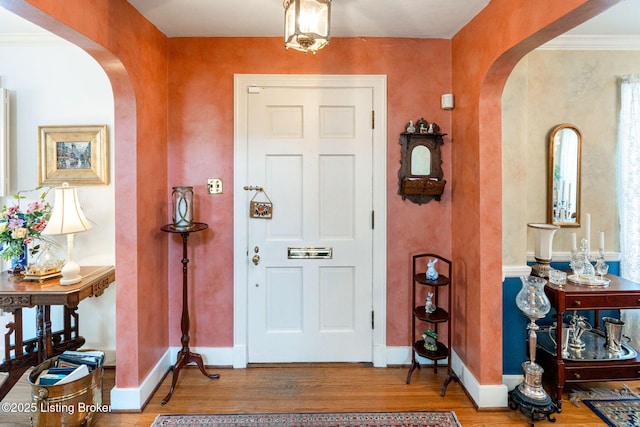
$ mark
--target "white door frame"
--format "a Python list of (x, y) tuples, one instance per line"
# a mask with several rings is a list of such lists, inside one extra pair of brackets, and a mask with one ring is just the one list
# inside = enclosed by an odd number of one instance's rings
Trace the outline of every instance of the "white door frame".
[(386, 100), (387, 92), (385, 75), (263, 75), (235, 74), (234, 79), (234, 333), (233, 368), (245, 368), (248, 363), (248, 292), (247, 288), (248, 246), (248, 232), (247, 227), (248, 205), (247, 192), (242, 188), (246, 185), (260, 185), (248, 182), (247, 160), (248, 152), (247, 145), (248, 87), (369, 87), (373, 88), (373, 106), (375, 113), (375, 127), (373, 133), (373, 205), (375, 213), (375, 226), (373, 232), (373, 281), (372, 288), (373, 308), (375, 315), (375, 327), (373, 331), (373, 364), (377, 367), (385, 367), (387, 362), (386, 346), (386, 154)]

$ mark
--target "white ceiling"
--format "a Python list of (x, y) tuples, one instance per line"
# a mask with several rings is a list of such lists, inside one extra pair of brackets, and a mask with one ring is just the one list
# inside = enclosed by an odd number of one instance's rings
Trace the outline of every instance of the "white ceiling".
[[(338, 37), (393, 37), (450, 38), (474, 16), (488, 4), (490, 0), (334, 0), (332, 4), (332, 35)], [(281, 0), (243, 0), (239, 1), (205, 0), (130, 0), (128, 1), (169, 37), (190, 36), (282, 36), (284, 11)], [(640, 0), (626, 0), (584, 24), (570, 31), (567, 35), (604, 35), (608, 36), (631, 35), (640, 35)], [(0, 33), (17, 34), (37, 33), (43, 30), (0, 7)]]
[[(378, 37), (450, 38), (488, 4), (488, 0), (336, 0), (331, 4), (331, 35), (338, 37), (355, 37), (359, 36)], [(284, 11), (282, 0), (243, 0), (239, 1), (185, 0), (127, 0), (169, 37), (200, 36), (280, 36), (283, 32), (283, 23)]]

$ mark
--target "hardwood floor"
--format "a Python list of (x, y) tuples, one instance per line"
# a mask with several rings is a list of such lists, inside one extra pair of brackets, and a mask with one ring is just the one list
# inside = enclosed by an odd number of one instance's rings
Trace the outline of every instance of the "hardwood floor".
[[(488, 426), (529, 426), (529, 420), (518, 411), (503, 409), (477, 411), (458, 382), (450, 383), (445, 398), (438, 395), (446, 371), (440, 368), (436, 376), (428, 366), (414, 373), (410, 385), (405, 384), (408, 367), (375, 368), (361, 364), (314, 364), (309, 365), (252, 366), (246, 369), (210, 368), (208, 372), (221, 374), (219, 380), (211, 380), (202, 375), (198, 369), (190, 366), (182, 370), (172, 399), (163, 407), (160, 402), (168, 392), (172, 377), (171, 372), (166, 376), (142, 412), (138, 413), (111, 412), (97, 414), (92, 425), (105, 427), (136, 426), (149, 426), (159, 413), (251, 413), (310, 412), (397, 411), (453, 410), (463, 427)], [(582, 403), (579, 408), (564, 399), (563, 413), (555, 414), (558, 422), (538, 421), (535, 426), (578, 426), (585, 427), (606, 425)], [(3, 402), (30, 402), (30, 389), (25, 380), (16, 385)], [(29, 426), (28, 414), (11, 414), (1, 413), (0, 425)], [(110, 404), (109, 393), (115, 382), (115, 369), (106, 368), (103, 389), (103, 404)], [(597, 383), (592, 386), (620, 388), (623, 383)], [(625, 383), (635, 391), (639, 391), (640, 381)]]

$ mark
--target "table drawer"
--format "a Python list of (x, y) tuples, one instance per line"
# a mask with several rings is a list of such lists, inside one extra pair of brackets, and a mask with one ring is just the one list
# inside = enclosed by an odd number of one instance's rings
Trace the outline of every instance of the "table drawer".
[(609, 309), (632, 308), (640, 308), (640, 295), (607, 295), (602, 294), (598, 295), (567, 295), (565, 302), (567, 310), (580, 309)]
[(626, 365), (622, 366), (618, 365), (613, 366), (569, 367), (565, 367), (565, 382), (601, 381), (616, 380), (633, 380), (640, 379), (640, 364), (634, 365)]

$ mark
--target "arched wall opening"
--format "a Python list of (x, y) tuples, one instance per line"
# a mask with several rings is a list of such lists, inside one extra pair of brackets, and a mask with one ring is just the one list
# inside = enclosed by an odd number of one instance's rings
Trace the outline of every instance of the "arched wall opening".
[[(138, 388), (168, 348), (167, 316), (155, 316), (150, 313), (167, 313), (167, 271), (164, 262), (167, 256), (167, 239), (158, 232), (158, 224), (166, 222), (166, 120), (167, 116), (166, 37), (125, 2), (100, 2), (89, 5), (81, 1), (69, 1), (62, 5), (57, 2), (1, 0), (0, 6), (65, 39), (89, 53), (105, 71), (111, 84), (114, 101), (114, 124), (115, 178), (115, 229), (116, 289), (116, 356), (118, 368), (116, 375), (116, 388)], [(127, 34), (136, 33), (145, 49), (132, 49)], [(130, 402), (139, 408), (144, 402)], [(143, 178), (153, 176), (153, 180)]]
[[(501, 99), (506, 80), (519, 60), (530, 51), (616, 4), (619, 0), (573, 0), (559, 4), (550, 0), (534, 3), (518, 0), (494, 0), (452, 39), (452, 81), (456, 102), (452, 120), (454, 142), (452, 146), (453, 182), (452, 225), (452, 244), (457, 288), (454, 297), (454, 368), (458, 357), (464, 364), (457, 367), (458, 374), (478, 406), (504, 406), (506, 399), (505, 388), (502, 384), (502, 363), (496, 363), (496, 353), (502, 354), (503, 307), (502, 300), (502, 173), (501, 169), (502, 137)], [(498, 37), (487, 28), (495, 28), (496, 21), (502, 23)]]
[[(67, 0), (62, 4), (48, 0), (0, 0), (1, 5), (78, 45), (92, 54), (105, 69), (111, 80), (115, 96), (116, 150), (116, 216), (127, 221), (116, 229), (118, 364), (117, 387), (134, 388), (141, 384), (168, 346), (167, 318), (158, 318), (157, 313), (167, 313), (167, 239), (156, 230), (166, 219), (167, 191), (167, 109), (167, 40), (125, 1), (85, 2), (81, 0)], [(501, 385), (502, 363), (496, 363), (496, 353), (501, 344), (502, 325), (501, 182), (500, 164), (501, 144), (500, 98), (507, 76), (519, 58), (535, 47), (595, 15), (620, 0), (567, 0), (560, 3), (554, 0), (494, 0), (453, 38), (451, 43), (452, 89), (456, 96), (456, 107), (452, 113), (452, 182), (451, 243), (457, 286), (454, 298), (454, 348), (462, 366), (462, 379), (468, 389), (474, 380), (479, 387)], [(470, 393), (479, 406), (496, 406), (482, 400), (483, 390), (472, 389)], [(488, 31), (496, 27), (496, 22), (504, 23), (499, 32)]]

